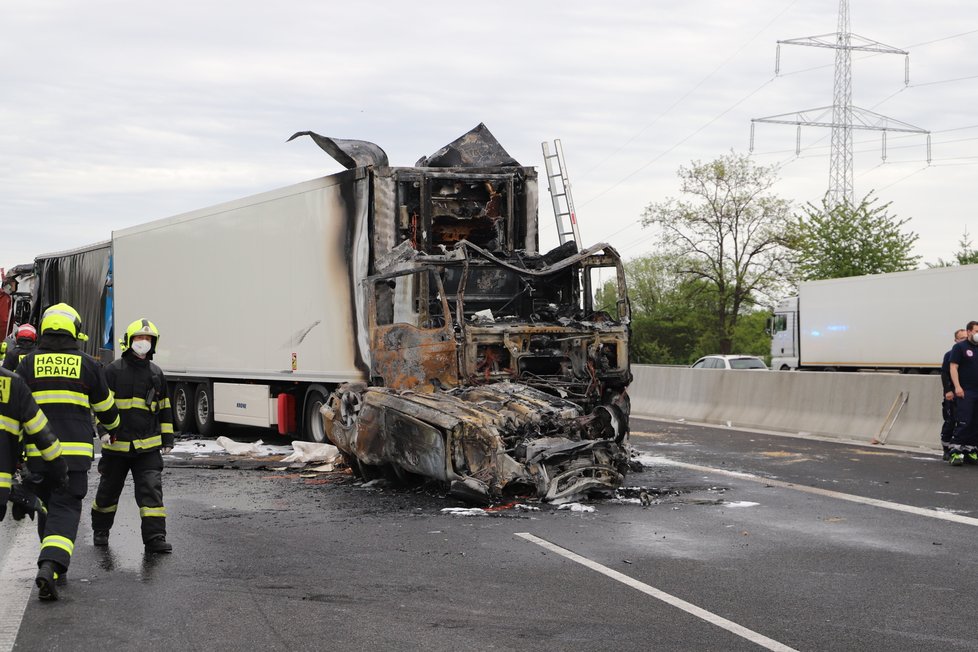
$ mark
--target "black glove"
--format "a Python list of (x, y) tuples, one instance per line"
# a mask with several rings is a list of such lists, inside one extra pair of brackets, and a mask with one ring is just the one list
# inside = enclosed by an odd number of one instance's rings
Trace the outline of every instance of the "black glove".
[(44, 472), (47, 481), (54, 491), (65, 491), (68, 487), (68, 469), (64, 458), (59, 456), (58, 458), (46, 463)]
[(34, 511), (29, 511), (20, 503), (14, 502), (11, 509), (12, 518), (16, 521), (20, 521), (27, 515), (29, 515), (31, 520), (34, 521)]

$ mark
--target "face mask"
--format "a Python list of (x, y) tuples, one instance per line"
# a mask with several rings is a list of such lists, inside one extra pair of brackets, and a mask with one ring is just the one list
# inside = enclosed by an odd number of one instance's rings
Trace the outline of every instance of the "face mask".
[(977, 344), (978, 344), (978, 333), (976, 333), (971, 335), (971, 341)]
[(132, 343), (131, 347), (132, 351), (141, 357), (144, 357), (150, 350), (152, 346), (151, 341), (141, 340)]

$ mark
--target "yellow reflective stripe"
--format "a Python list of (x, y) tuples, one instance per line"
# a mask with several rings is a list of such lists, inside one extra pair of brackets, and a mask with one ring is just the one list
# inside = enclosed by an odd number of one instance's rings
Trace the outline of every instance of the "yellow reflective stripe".
[(36, 402), (40, 405), (53, 404), (66, 404), (77, 405), (86, 408), (90, 407), (89, 399), (87, 395), (83, 393), (64, 390), (46, 390), (40, 391), (32, 392)]
[[(128, 409), (138, 409), (148, 411), (152, 408), (146, 404), (145, 399), (139, 398), (116, 398), (115, 401), (116, 407), (121, 410)], [(156, 403), (154, 402), (151, 406), (155, 407)]]
[(102, 412), (106, 411), (111, 408), (114, 402), (113, 398), (113, 394), (110, 392), (107, 398), (92, 405), (92, 409), (96, 412)]
[(174, 432), (173, 425), (170, 423), (161, 423), (161, 432), (164, 434), (173, 434)]
[(165, 507), (161, 506), (159, 507), (140, 507), (140, 517), (167, 517)]
[(98, 505), (97, 503), (93, 502), (92, 506), (92, 510), (96, 512), (105, 513), (113, 513), (117, 511), (117, 504), (112, 505), (103, 507)]
[(115, 442), (111, 442), (108, 444), (103, 444), (102, 449), (105, 450), (119, 452), (128, 452), (130, 449), (130, 443), (127, 441), (117, 441)]
[(138, 449), (144, 449), (158, 446), (162, 446), (162, 438), (159, 434), (148, 438), (133, 440), (134, 447)]
[(0, 472), (0, 488), (11, 488), (12, 484), (12, 474), (3, 472)]
[(64, 456), (81, 456), (94, 457), (94, 445), (90, 443), (72, 442), (61, 442), (62, 452), (60, 453)]
[(51, 461), (61, 455), (63, 451), (62, 447), (59, 441), (55, 439), (55, 442), (50, 446), (39, 451), (39, 455), (46, 461)]
[(25, 452), (28, 457), (41, 457), (41, 453), (34, 444), (27, 443), (25, 447)]
[(120, 418), (118, 413), (116, 417), (112, 422), (108, 423), (102, 423), (103, 427), (108, 430), (112, 430), (116, 428), (120, 425)]
[(115, 406), (120, 410), (131, 409), (138, 409), (147, 411), (156, 412), (162, 409), (170, 407), (169, 399), (162, 401), (154, 401), (148, 404), (146, 403), (145, 399), (136, 397), (130, 398), (117, 398), (115, 398)]
[(42, 550), (47, 547), (52, 547), (61, 549), (67, 552), (69, 556), (73, 554), (74, 545), (72, 541), (68, 538), (56, 535), (50, 535), (43, 538), (41, 546)]
[(18, 421), (6, 416), (0, 415), (0, 430), (7, 431), (14, 435), (20, 434), (21, 430), (21, 423)]
[(34, 417), (23, 423), (24, 430), (30, 434), (35, 434), (41, 431), (44, 427), (48, 425), (48, 421), (44, 413), (38, 410)]

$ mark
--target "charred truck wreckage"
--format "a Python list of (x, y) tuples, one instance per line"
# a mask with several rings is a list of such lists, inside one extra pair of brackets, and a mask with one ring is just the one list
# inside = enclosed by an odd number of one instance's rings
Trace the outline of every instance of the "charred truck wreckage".
[[(536, 170), (516, 163), (482, 124), (413, 167), (389, 167), (385, 153), (373, 143), (325, 138), (305, 131), (318, 145), (366, 183), (355, 186), (365, 196), (349, 198), (368, 226), (350, 241), (353, 258), (364, 258), (353, 292), (358, 314), (357, 339), (367, 379), (339, 384), (320, 408), (324, 435), (341, 450), (357, 474), (368, 478), (385, 471), (401, 476), (413, 474), (449, 483), (453, 494), (478, 503), (528, 495), (555, 503), (618, 489), (628, 468), (629, 308), (621, 257), (605, 243), (579, 251), (572, 241), (545, 254), (538, 251)], [(594, 305), (595, 290), (610, 280), (616, 292), (599, 308)]]

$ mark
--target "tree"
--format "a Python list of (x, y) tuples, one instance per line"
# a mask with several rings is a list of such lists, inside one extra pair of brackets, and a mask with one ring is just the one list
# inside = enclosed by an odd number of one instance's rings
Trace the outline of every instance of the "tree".
[(978, 264), (978, 251), (972, 248), (972, 241), (966, 228), (959, 243), (960, 248), (955, 254), (954, 260), (950, 261), (946, 261), (941, 258), (935, 263), (925, 263), (928, 268), (947, 267), (958, 265)]
[(791, 239), (797, 255), (795, 272), (800, 280), (816, 280), (913, 270), (920, 258), (911, 254), (912, 248), (919, 235), (901, 230), (910, 218), (900, 220), (888, 214), (890, 203), (876, 205), (878, 201), (871, 191), (854, 207), (846, 202), (833, 207), (829, 205), (827, 197), (823, 198), (821, 207), (808, 203), (792, 228)]
[(770, 193), (777, 179), (776, 168), (755, 165), (748, 157), (732, 152), (708, 163), (694, 161), (690, 166), (680, 166), (681, 193), (688, 199), (669, 198), (665, 202), (650, 204), (643, 212), (643, 225), (660, 227), (662, 238), (661, 251), (678, 262), (677, 272), (688, 280), (698, 280), (712, 295), (712, 311), (707, 327), (716, 339), (720, 353), (730, 353), (739, 316), (781, 288), (791, 260), (784, 236), (791, 224), (790, 203)]

